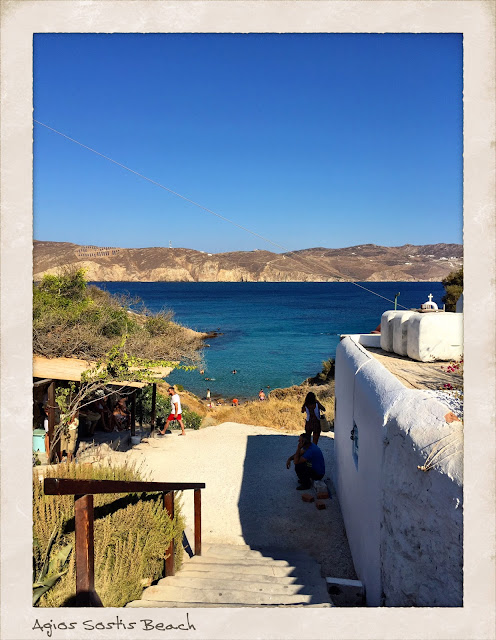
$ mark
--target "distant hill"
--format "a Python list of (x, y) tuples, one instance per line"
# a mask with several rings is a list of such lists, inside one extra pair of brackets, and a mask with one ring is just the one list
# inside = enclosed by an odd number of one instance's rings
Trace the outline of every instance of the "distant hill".
[(34, 279), (39, 280), (44, 274), (54, 273), (62, 267), (84, 267), (89, 281), (130, 281), (139, 282), (162, 281), (197, 282), (230, 282), (351, 281), (439, 281), (451, 271), (461, 267), (463, 262), (463, 246), (459, 244), (405, 245), (398, 247), (385, 247), (369, 244), (339, 249), (315, 248), (280, 254), (259, 250), (210, 254), (190, 249), (160, 247), (136, 249), (108, 247), (82, 246), (70, 243), (42, 241), (34, 241)]

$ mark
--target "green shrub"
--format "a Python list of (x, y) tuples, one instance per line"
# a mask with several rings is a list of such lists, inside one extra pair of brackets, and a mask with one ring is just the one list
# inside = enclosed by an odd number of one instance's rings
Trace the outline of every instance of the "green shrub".
[[(171, 411), (171, 404), (170, 397), (157, 392), (156, 397), (156, 418), (159, 423), (164, 424)], [(199, 429), (201, 424), (202, 418), (198, 413), (189, 409), (186, 405), (182, 404), (182, 415), (185, 428)], [(143, 410), (143, 417), (146, 423), (151, 419), (152, 397), (152, 388), (148, 387), (142, 391), (141, 399)], [(170, 423), (170, 428), (175, 429), (181, 428), (176, 420)], [(183, 390), (181, 385), (176, 385), (178, 392)]]
[[(156, 397), (156, 418), (165, 421), (170, 412), (171, 406), (170, 397), (157, 392)], [(152, 387), (148, 385), (141, 393), (140, 397), (142, 405), (143, 417), (145, 422), (149, 422), (151, 418), (152, 402)]]
[[(140, 598), (145, 580), (156, 580), (163, 575), (165, 552), (172, 538), (175, 542), (175, 567), (179, 568), (182, 561), (182, 539), (184, 524), (180, 501), (176, 494), (175, 516), (172, 522), (163, 507), (162, 495), (154, 494), (105, 494), (94, 496), (95, 588), (105, 607), (122, 607), (129, 601)], [(41, 573), (50, 542), (52, 543), (50, 556), (55, 558), (70, 544), (74, 545), (74, 496), (45, 496), (38, 473), (33, 473), (33, 583)], [(89, 466), (74, 464), (58, 465), (46, 471), (45, 477), (84, 479), (142, 480), (140, 473), (130, 466)], [(68, 571), (39, 600), (38, 607), (58, 607), (75, 594), (75, 557), (72, 551), (69, 556)], [(53, 572), (61, 570), (54, 563)]]
[(146, 317), (145, 328), (151, 336), (155, 336), (160, 335), (168, 331), (170, 328), (172, 317), (172, 313), (160, 312), (159, 313)]
[[(200, 415), (183, 405), (182, 409), (182, 413), (183, 421), (185, 428), (190, 428), (195, 430), (199, 429), (202, 421), (202, 417)], [(179, 422), (175, 421), (172, 424), (173, 428), (179, 428)]]
[(200, 336), (172, 322), (172, 312), (152, 314), (143, 307), (139, 314), (132, 311), (139, 301), (125, 296), (112, 295), (86, 283), (83, 269), (62, 271), (59, 275), (46, 275), (33, 289), (33, 352), (46, 357), (76, 357), (88, 360), (96, 360), (103, 357), (125, 337), (127, 355), (152, 360), (165, 360), (192, 365), (198, 363), (203, 343)]
[(446, 311), (452, 312), (456, 312), (456, 304), (463, 291), (463, 267), (458, 270), (450, 272), (447, 277), (441, 280), (446, 292), (441, 301), (446, 305)]

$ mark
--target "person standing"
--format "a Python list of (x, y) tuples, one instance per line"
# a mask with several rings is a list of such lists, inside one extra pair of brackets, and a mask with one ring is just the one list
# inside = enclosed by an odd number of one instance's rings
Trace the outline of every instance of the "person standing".
[(170, 386), (168, 389), (168, 393), (171, 398), (171, 410), (166, 422), (163, 430), (160, 430), (161, 435), (164, 435), (167, 430), (168, 426), (171, 421), (176, 420), (179, 422), (181, 429), (181, 434), (178, 434), (184, 436), (185, 432), (184, 426), (182, 418), (182, 412), (181, 403), (179, 395), (175, 391), (174, 387)]
[(296, 453), (287, 460), (286, 466), (289, 470), (292, 461), (294, 462), (295, 470), (300, 483), (297, 487), (297, 490), (305, 490), (311, 488), (313, 480), (321, 480), (325, 473), (325, 462), (322, 452), (319, 447), (311, 442), (311, 434), (305, 431), (299, 438)]
[(263, 389), (260, 389), (259, 394), (259, 401), (265, 401), (266, 397), (265, 393), (264, 393)]
[(79, 417), (77, 409), (72, 415), (67, 424), (66, 427), (61, 436), (60, 445), (60, 452), (66, 451), (67, 461), (71, 462), (75, 453), (77, 443), (78, 435)]
[(308, 392), (301, 410), (302, 413), (306, 413), (305, 431), (310, 437), (313, 433), (313, 443), (317, 445), (321, 432), (320, 418), (321, 412), (325, 412), (325, 407), (317, 401), (315, 394), (312, 392)]

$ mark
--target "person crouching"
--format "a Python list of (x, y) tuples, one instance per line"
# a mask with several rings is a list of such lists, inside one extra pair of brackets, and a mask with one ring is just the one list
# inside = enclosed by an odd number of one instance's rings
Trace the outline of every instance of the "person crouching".
[(296, 490), (305, 490), (311, 488), (313, 480), (321, 480), (325, 473), (325, 462), (322, 452), (319, 447), (311, 442), (311, 434), (306, 432), (299, 435), (298, 445), (296, 453), (287, 460), (286, 466), (289, 470), (292, 461), (294, 462), (295, 470), (300, 483)]

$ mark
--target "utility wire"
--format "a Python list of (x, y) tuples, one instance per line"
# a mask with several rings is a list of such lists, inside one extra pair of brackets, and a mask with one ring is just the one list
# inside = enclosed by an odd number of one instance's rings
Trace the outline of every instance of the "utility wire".
[(34, 119), (35, 122), (48, 129), (69, 140), (111, 162), (130, 172), (188, 202), (235, 226), (261, 239), (266, 242), (284, 250), (288, 250), (286, 248), (259, 234), (221, 215), (186, 197), (161, 184), (134, 170), (91, 148), (61, 132), (41, 122)]
[[(292, 255), (293, 259), (296, 259), (294, 255), (295, 252), (282, 245), (275, 242), (235, 222), (194, 201), (132, 169), (120, 163), (92, 148), (34, 118), (34, 122), (78, 145), (107, 160), (149, 182), (217, 217), (222, 220), (229, 223), (238, 228)], [(388, 302), (395, 302), (353, 281), (348, 281), (352, 284), (388, 301)], [(307, 261), (315, 259), (304, 257)], [(400, 304), (396, 305), (408, 309)], [(323, 268), (320, 264), (319, 269)]]

